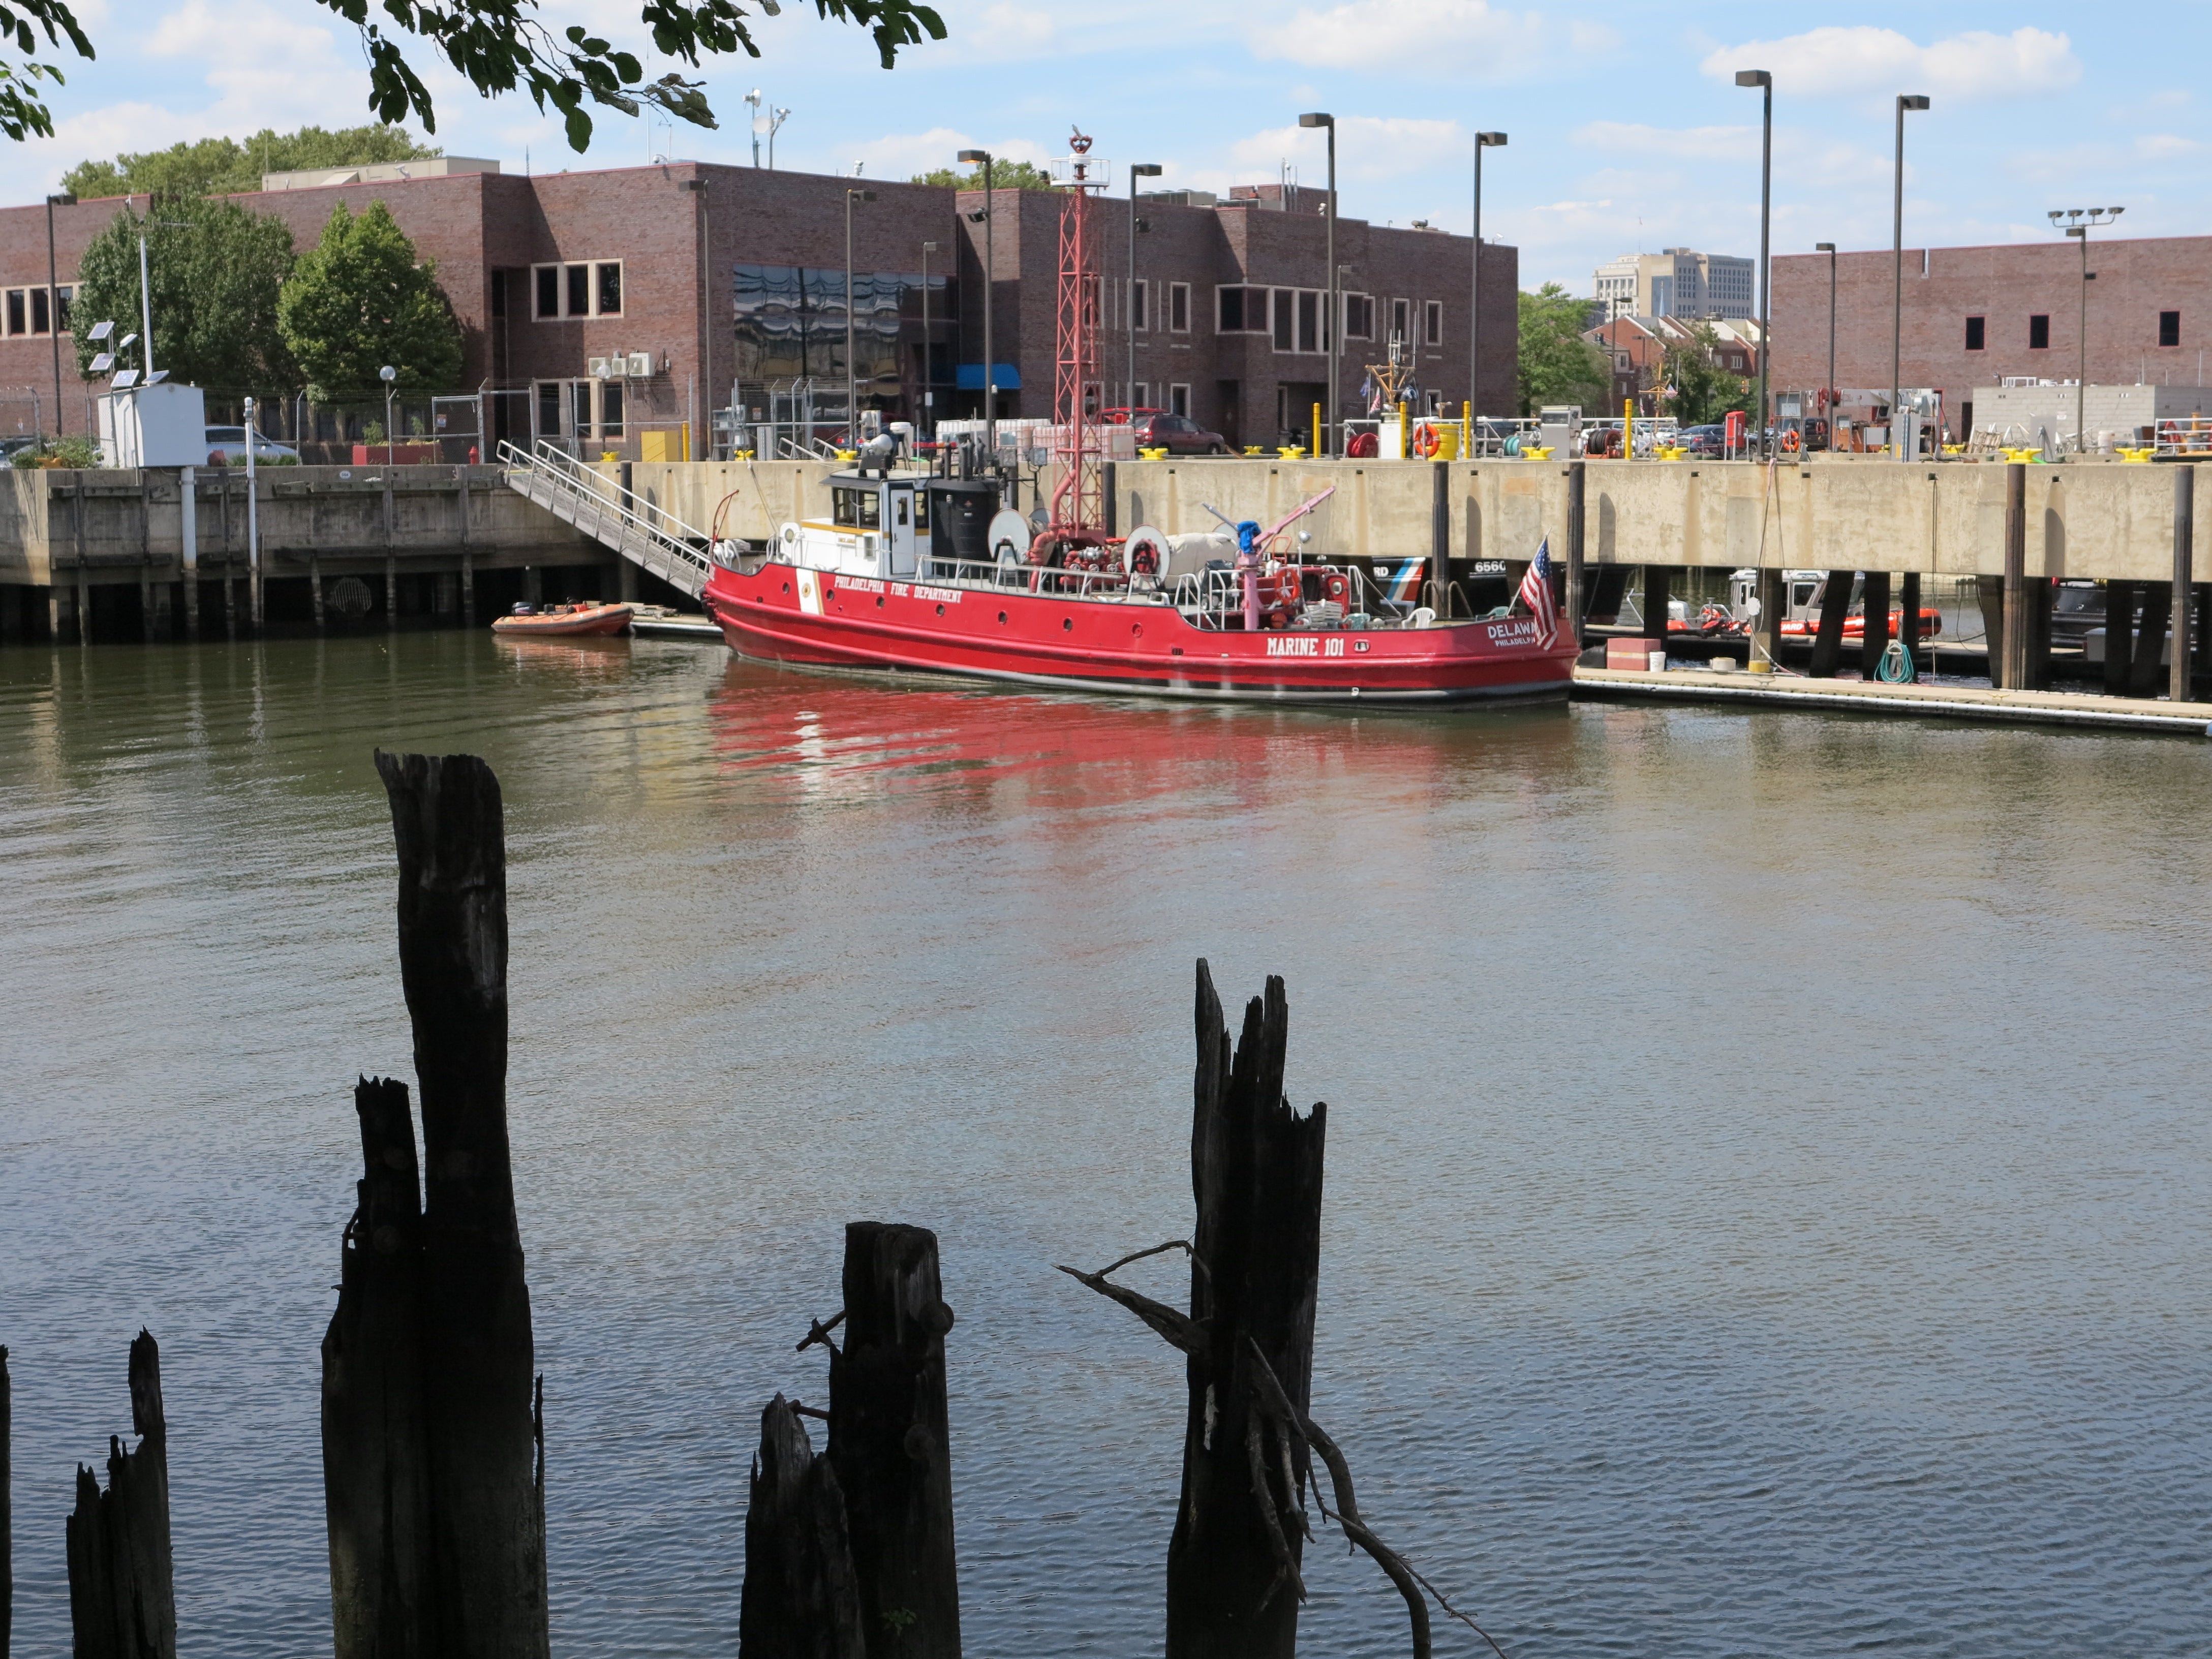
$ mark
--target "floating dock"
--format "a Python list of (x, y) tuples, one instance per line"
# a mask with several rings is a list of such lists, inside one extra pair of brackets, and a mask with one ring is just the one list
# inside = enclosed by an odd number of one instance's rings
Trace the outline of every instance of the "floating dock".
[(1768, 673), (1673, 668), (1659, 672), (1577, 666), (1572, 695), (1579, 700), (1697, 703), (1718, 706), (1831, 709), (1871, 715), (2144, 730), (2201, 738), (2212, 734), (2212, 703), (2130, 698), (2071, 692), (2014, 690), (1945, 684), (1900, 684)]

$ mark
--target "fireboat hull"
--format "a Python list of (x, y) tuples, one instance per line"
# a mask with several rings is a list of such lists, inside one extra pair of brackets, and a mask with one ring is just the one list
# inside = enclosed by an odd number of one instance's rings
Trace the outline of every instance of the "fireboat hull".
[(1016, 587), (957, 586), (840, 574), (770, 561), (750, 572), (718, 567), (705, 591), (706, 607), (734, 651), (750, 659), (804, 668), (930, 673), (1082, 691), (1194, 700), (1313, 704), (1410, 704), (1564, 698), (1570, 690), (1576, 645), (1563, 630), (1548, 647), (1534, 618), (1525, 617), (1425, 628), (1225, 630), (1196, 626), (1170, 605), (1133, 596), (1075, 597)]

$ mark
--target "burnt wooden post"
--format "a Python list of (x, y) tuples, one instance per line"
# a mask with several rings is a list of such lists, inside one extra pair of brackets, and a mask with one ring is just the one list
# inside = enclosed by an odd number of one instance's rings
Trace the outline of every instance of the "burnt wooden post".
[(429, 1512), (418, 1321), (422, 1223), (416, 1147), (407, 1087), (397, 1079), (363, 1079), (355, 1091), (365, 1168), (356, 1212), (344, 1236), (338, 1304), (323, 1341), (322, 1431), (336, 1659), (419, 1659), (432, 1651), (428, 1635)]
[(1861, 678), (1870, 681), (1876, 679), (1876, 672), (1890, 637), (1890, 578), (1887, 571), (1869, 571), (1865, 574), (1863, 602), (1863, 636), (1860, 654)]
[(1255, 1398), (1260, 1385), (1250, 1357), (1256, 1350), (1298, 1413), (1309, 1409), (1327, 1108), (1318, 1103), (1301, 1119), (1282, 1095), (1288, 1010), (1283, 980), (1269, 976), (1263, 998), (1250, 1000), (1234, 1054), (1206, 963), (1197, 972), (1193, 1180), (1196, 1205), (1190, 1316), (1200, 1329), (1187, 1362), (1188, 1398), (1181, 1500), (1169, 1550), (1166, 1650), (1169, 1659), (1290, 1659), (1295, 1650), (1303, 1527), (1291, 1460), (1270, 1455)]
[(828, 1458), (844, 1495), (864, 1632), (870, 1650), (906, 1659), (958, 1659), (960, 1646), (944, 1340), (954, 1316), (940, 1296), (936, 1236), (926, 1228), (858, 1221), (848, 1224), (843, 1270), (846, 1344), (831, 1353)]
[(431, 1506), (428, 1573), (435, 1588), (434, 1652), (473, 1659), (544, 1659), (549, 1650), (539, 1418), (533, 1390), (534, 1347), (513, 1188), (505, 1108), (507, 1023), (503, 821), (498, 781), (478, 757), (376, 755), (389, 797), (398, 854), (398, 945), (422, 1103), (425, 1179), (420, 1304), (425, 1457)]
[(130, 1349), (129, 1379), (134, 1431), (142, 1437), (136, 1451), (125, 1451), (119, 1437), (111, 1437), (108, 1490), (103, 1493), (91, 1468), (78, 1466), (76, 1510), (66, 1520), (65, 1538), (75, 1659), (174, 1659), (177, 1646), (166, 1451), (166, 1425), (160, 1385), (158, 1346), (143, 1328)]
[[(862, 1633), (860, 1597), (849, 1543), (845, 1499), (830, 1459), (817, 1456), (796, 1412), (779, 1394), (763, 1412), (761, 1445), (753, 1462), (745, 1534), (745, 1574), (742, 1594), (738, 1649), (744, 1659), (863, 1659), (868, 1647)], [(896, 1633), (887, 1632), (880, 1650), (896, 1654), (905, 1651)]]
[(1827, 570), (1822, 591), (1822, 604), (1808, 672), (1810, 678), (1834, 678), (1840, 657), (1855, 570)]

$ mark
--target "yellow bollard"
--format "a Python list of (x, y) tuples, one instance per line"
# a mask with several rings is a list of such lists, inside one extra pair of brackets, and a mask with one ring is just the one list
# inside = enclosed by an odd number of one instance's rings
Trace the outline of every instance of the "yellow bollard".
[(1316, 401), (1312, 406), (1311, 448), (1313, 454), (1318, 458), (1327, 453), (1327, 447), (1323, 442), (1322, 417), (1323, 404)]

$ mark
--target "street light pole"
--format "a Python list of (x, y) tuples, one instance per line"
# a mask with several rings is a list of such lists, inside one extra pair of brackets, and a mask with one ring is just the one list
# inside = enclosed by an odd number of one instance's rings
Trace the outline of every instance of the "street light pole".
[(763, 96), (760, 88), (754, 88), (745, 95), (744, 101), (752, 110), (750, 124), (751, 131), (751, 158), (753, 168), (757, 169), (761, 167), (761, 136), (763, 120), (761, 110)]
[(933, 441), (933, 337), (930, 312), (929, 256), (941, 251), (941, 244), (933, 240), (926, 240), (921, 243), (922, 262), (922, 416), (920, 435), (924, 441)]
[(853, 232), (853, 209), (855, 202), (872, 202), (876, 198), (873, 191), (848, 188), (845, 191), (845, 295), (848, 427), (848, 448), (859, 450), (854, 316), (855, 307)]
[(1816, 250), (1829, 254), (1831, 271), (1830, 319), (1828, 361), (1824, 401), (1826, 410), (1827, 448), (1833, 453), (1835, 440), (1835, 410), (1837, 401), (1835, 381), (1835, 364), (1837, 327), (1837, 245), (1831, 242), (1816, 242)]
[(2089, 228), (2112, 224), (2124, 210), (2124, 207), (2099, 208), (2082, 210), (2051, 210), (2048, 216), (2056, 228), (2062, 218), (2070, 222), (2063, 227), (2065, 236), (2079, 240), (2081, 250), (2081, 275), (2077, 381), (2077, 415), (2076, 434), (2077, 453), (2087, 453), (2086, 427), (2087, 343), (2087, 283), (2095, 276), (2087, 270), (2087, 250)]
[(58, 443), (63, 407), (60, 358), (61, 321), (55, 246), (54, 207), (74, 205), (77, 198), (72, 192), (46, 195), (46, 200), (49, 246), (49, 323), (52, 349), (52, 365), (57, 424), (54, 440)]
[(1313, 434), (1312, 453), (1317, 457), (1333, 453), (1339, 424), (1339, 390), (1340, 360), (1340, 278), (1334, 252), (1336, 219), (1336, 121), (1332, 113), (1313, 112), (1300, 115), (1299, 125), (1305, 128), (1327, 129), (1328, 191), (1326, 210), (1325, 255), (1328, 266), (1328, 316), (1324, 327), (1328, 367), (1327, 409), (1328, 434)]
[(1130, 192), (1127, 272), (1127, 293), (1125, 319), (1127, 325), (1127, 375), (1125, 392), (1133, 410), (1137, 402), (1134, 393), (1136, 338), (1135, 295), (1136, 274), (1135, 253), (1137, 236), (1147, 225), (1137, 218), (1138, 179), (1161, 177), (1164, 168), (1158, 164), (1133, 164), (1128, 167)]
[(1472, 258), (1470, 318), (1470, 380), (1467, 407), (1468, 439), (1471, 447), (1481, 441), (1475, 423), (1479, 419), (1481, 325), (1480, 296), (1481, 293), (1480, 266), (1483, 149), (1506, 145), (1508, 135), (1499, 131), (1478, 131), (1474, 136), (1473, 207), (1474, 249)]
[(1763, 460), (1771, 455), (1768, 390), (1771, 349), (1771, 331), (1770, 256), (1772, 105), (1772, 76), (1769, 70), (1738, 70), (1735, 82), (1740, 87), (1759, 87), (1763, 94), (1759, 276), (1759, 317), (1758, 420), (1759, 452)]
[(1901, 421), (1901, 325), (1903, 149), (1905, 112), (1926, 111), (1931, 103), (1927, 96), (1899, 94), (1896, 98), (1893, 199), (1893, 399), (1889, 416), (1892, 454), (1895, 459), (1909, 459), (1898, 436)]
[(963, 164), (981, 167), (986, 200), (982, 214), (985, 233), (984, 281), (982, 300), (985, 448), (987, 455), (995, 460), (995, 363), (993, 332), (994, 265), (993, 239), (994, 212), (993, 160), (989, 152), (979, 149), (957, 151), (957, 160)]

